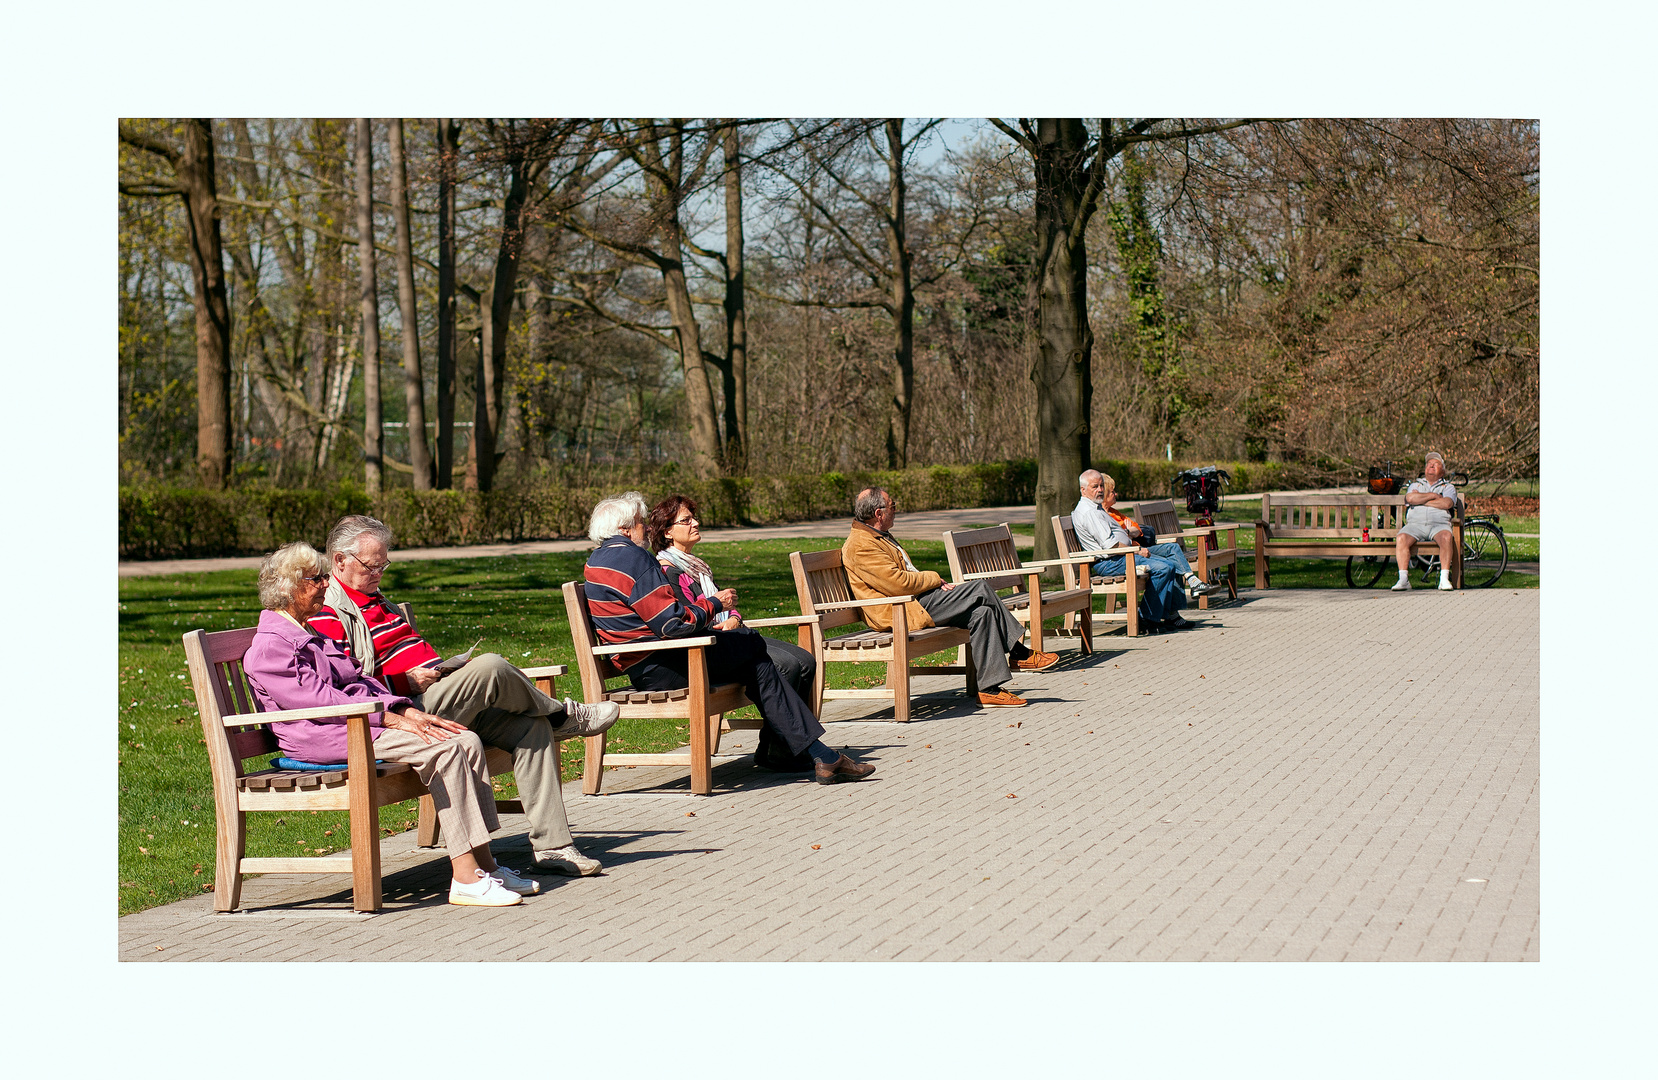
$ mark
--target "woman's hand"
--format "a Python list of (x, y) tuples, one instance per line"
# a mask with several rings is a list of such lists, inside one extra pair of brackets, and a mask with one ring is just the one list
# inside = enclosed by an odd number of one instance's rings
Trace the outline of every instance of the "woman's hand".
[(463, 726), (410, 706), (400, 712), (390, 712), (385, 715), (384, 726), (418, 735), (426, 742), (445, 741), (453, 734), (468, 730)]
[(726, 631), (735, 630), (741, 626), (741, 618), (737, 615), (733, 615), (724, 623), (714, 628)]
[(727, 588), (718, 591), (715, 597), (721, 604), (723, 608), (730, 609), (736, 605), (738, 596), (737, 591), (733, 588)]

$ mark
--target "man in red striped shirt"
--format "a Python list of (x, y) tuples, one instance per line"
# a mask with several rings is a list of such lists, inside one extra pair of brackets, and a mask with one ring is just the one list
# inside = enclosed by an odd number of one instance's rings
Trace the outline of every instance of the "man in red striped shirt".
[(558, 740), (601, 733), (619, 717), (619, 706), (608, 702), (591, 706), (566, 698), (562, 703), (541, 692), (529, 677), (497, 653), (476, 655), (458, 670), (446, 674), (438, 669), (442, 658), (409, 623), (403, 612), (380, 593), (381, 578), (390, 563), (391, 529), (372, 517), (353, 515), (340, 520), (329, 534), (327, 556), (332, 572), (321, 611), (308, 622), (314, 630), (341, 643), (366, 673), (414, 700), (417, 707), (473, 729), (485, 744), (513, 752), (515, 777), (529, 823), (529, 836), (537, 870), (574, 876), (597, 874), (602, 864), (578, 850), (570, 833), (562, 799)]

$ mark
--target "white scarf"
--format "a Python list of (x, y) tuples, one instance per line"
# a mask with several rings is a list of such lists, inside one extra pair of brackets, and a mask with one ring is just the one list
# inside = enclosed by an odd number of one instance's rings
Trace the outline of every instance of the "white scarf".
[(659, 561), (667, 561), (680, 570), (696, 579), (704, 596), (713, 599), (718, 591), (712, 579), (710, 567), (701, 559), (670, 544), (657, 554)]

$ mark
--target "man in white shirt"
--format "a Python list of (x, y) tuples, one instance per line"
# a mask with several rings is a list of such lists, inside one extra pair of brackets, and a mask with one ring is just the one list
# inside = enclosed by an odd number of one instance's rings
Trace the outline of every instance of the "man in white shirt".
[(1453, 587), (1449, 575), (1453, 545), (1451, 510), (1455, 507), (1456, 493), (1454, 486), (1445, 478), (1445, 463), (1441, 454), (1431, 450), (1426, 456), (1423, 475), (1406, 488), (1405, 501), (1409, 507), (1404, 524), (1398, 532), (1396, 542), (1396, 557), (1399, 577), (1391, 591), (1408, 591), (1411, 587), (1408, 574), (1412, 550), (1417, 542), (1433, 542), (1438, 546), (1440, 575), (1438, 591), (1451, 591)]
[[(1182, 585), (1192, 589), (1194, 597), (1212, 591), (1214, 587), (1202, 581), (1190, 568), (1184, 553), (1177, 544), (1160, 544), (1141, 550), (1136, 561), (1148, 567), (1148, 583), (1142, 601), (1142, 617), (1149, 630), (1183, 629), (1195, 625), (1178, 614), (1187, 601)], [(1098, 551), (1134, 546), (1138, 527), (1113, 512), (1116, 498), (1115, 480), (1091, 468), (1079, 476), (1080, 499), (1072, 515), (1072, 524), (1082, 551)], [(1093, 564), (1092, 573), (1102, 576), (1124, 574), (1126, 564), (1122, 555), (1103, 557)]]

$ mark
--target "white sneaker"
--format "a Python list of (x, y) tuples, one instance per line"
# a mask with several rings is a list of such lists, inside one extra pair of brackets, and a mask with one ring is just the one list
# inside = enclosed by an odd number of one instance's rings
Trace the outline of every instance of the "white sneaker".
[(504, 888), (499, 880), (479, 870), (479, 881), (471, 885), (452, 880), (449, 895), (449, 904), (459, 906), (500, 907), (517, 905), (523, 901), (521, 896)]
[(609, 729), (620, 716), (620, 704), (608, 701), (592, 704), (580, 702), (570, 699), (564, 699), (565, 720), (553, 730), (556, 739), (586, 737), (599, 734)]
[(1191, 597), (1198, 598), (1219, 591), (1220, 586), (1206, 582), (1193, 573), (1188, 580), (1187, 585)]
[[(507, 890), (522, 896), (536, 895), (540, 892), (541, 886), (539, 881), (519, 874), (499, 863), (494, 871), (487, 872), (487, 876), (491, 877), (498, 882)], [(486, 872), (480, 869), (478, 872), (481, 878)]]
[(1412, 586), (1408, 577), (1402, 577), (1391, 587), (1391, 591), (1407, 591), (1411, 590)]
[(599, 872), (603, 865), (598, 860), (584, 855), (575, 845), (571, 844), (559, 849), (535, 852), (534, 869), (546, 873), (560, 874), (567, 876), (591, 876)]
[(1442, 575), (1437, 587), (1438, 591), (1453, 591), (1453, 586), (1447, 577)]

